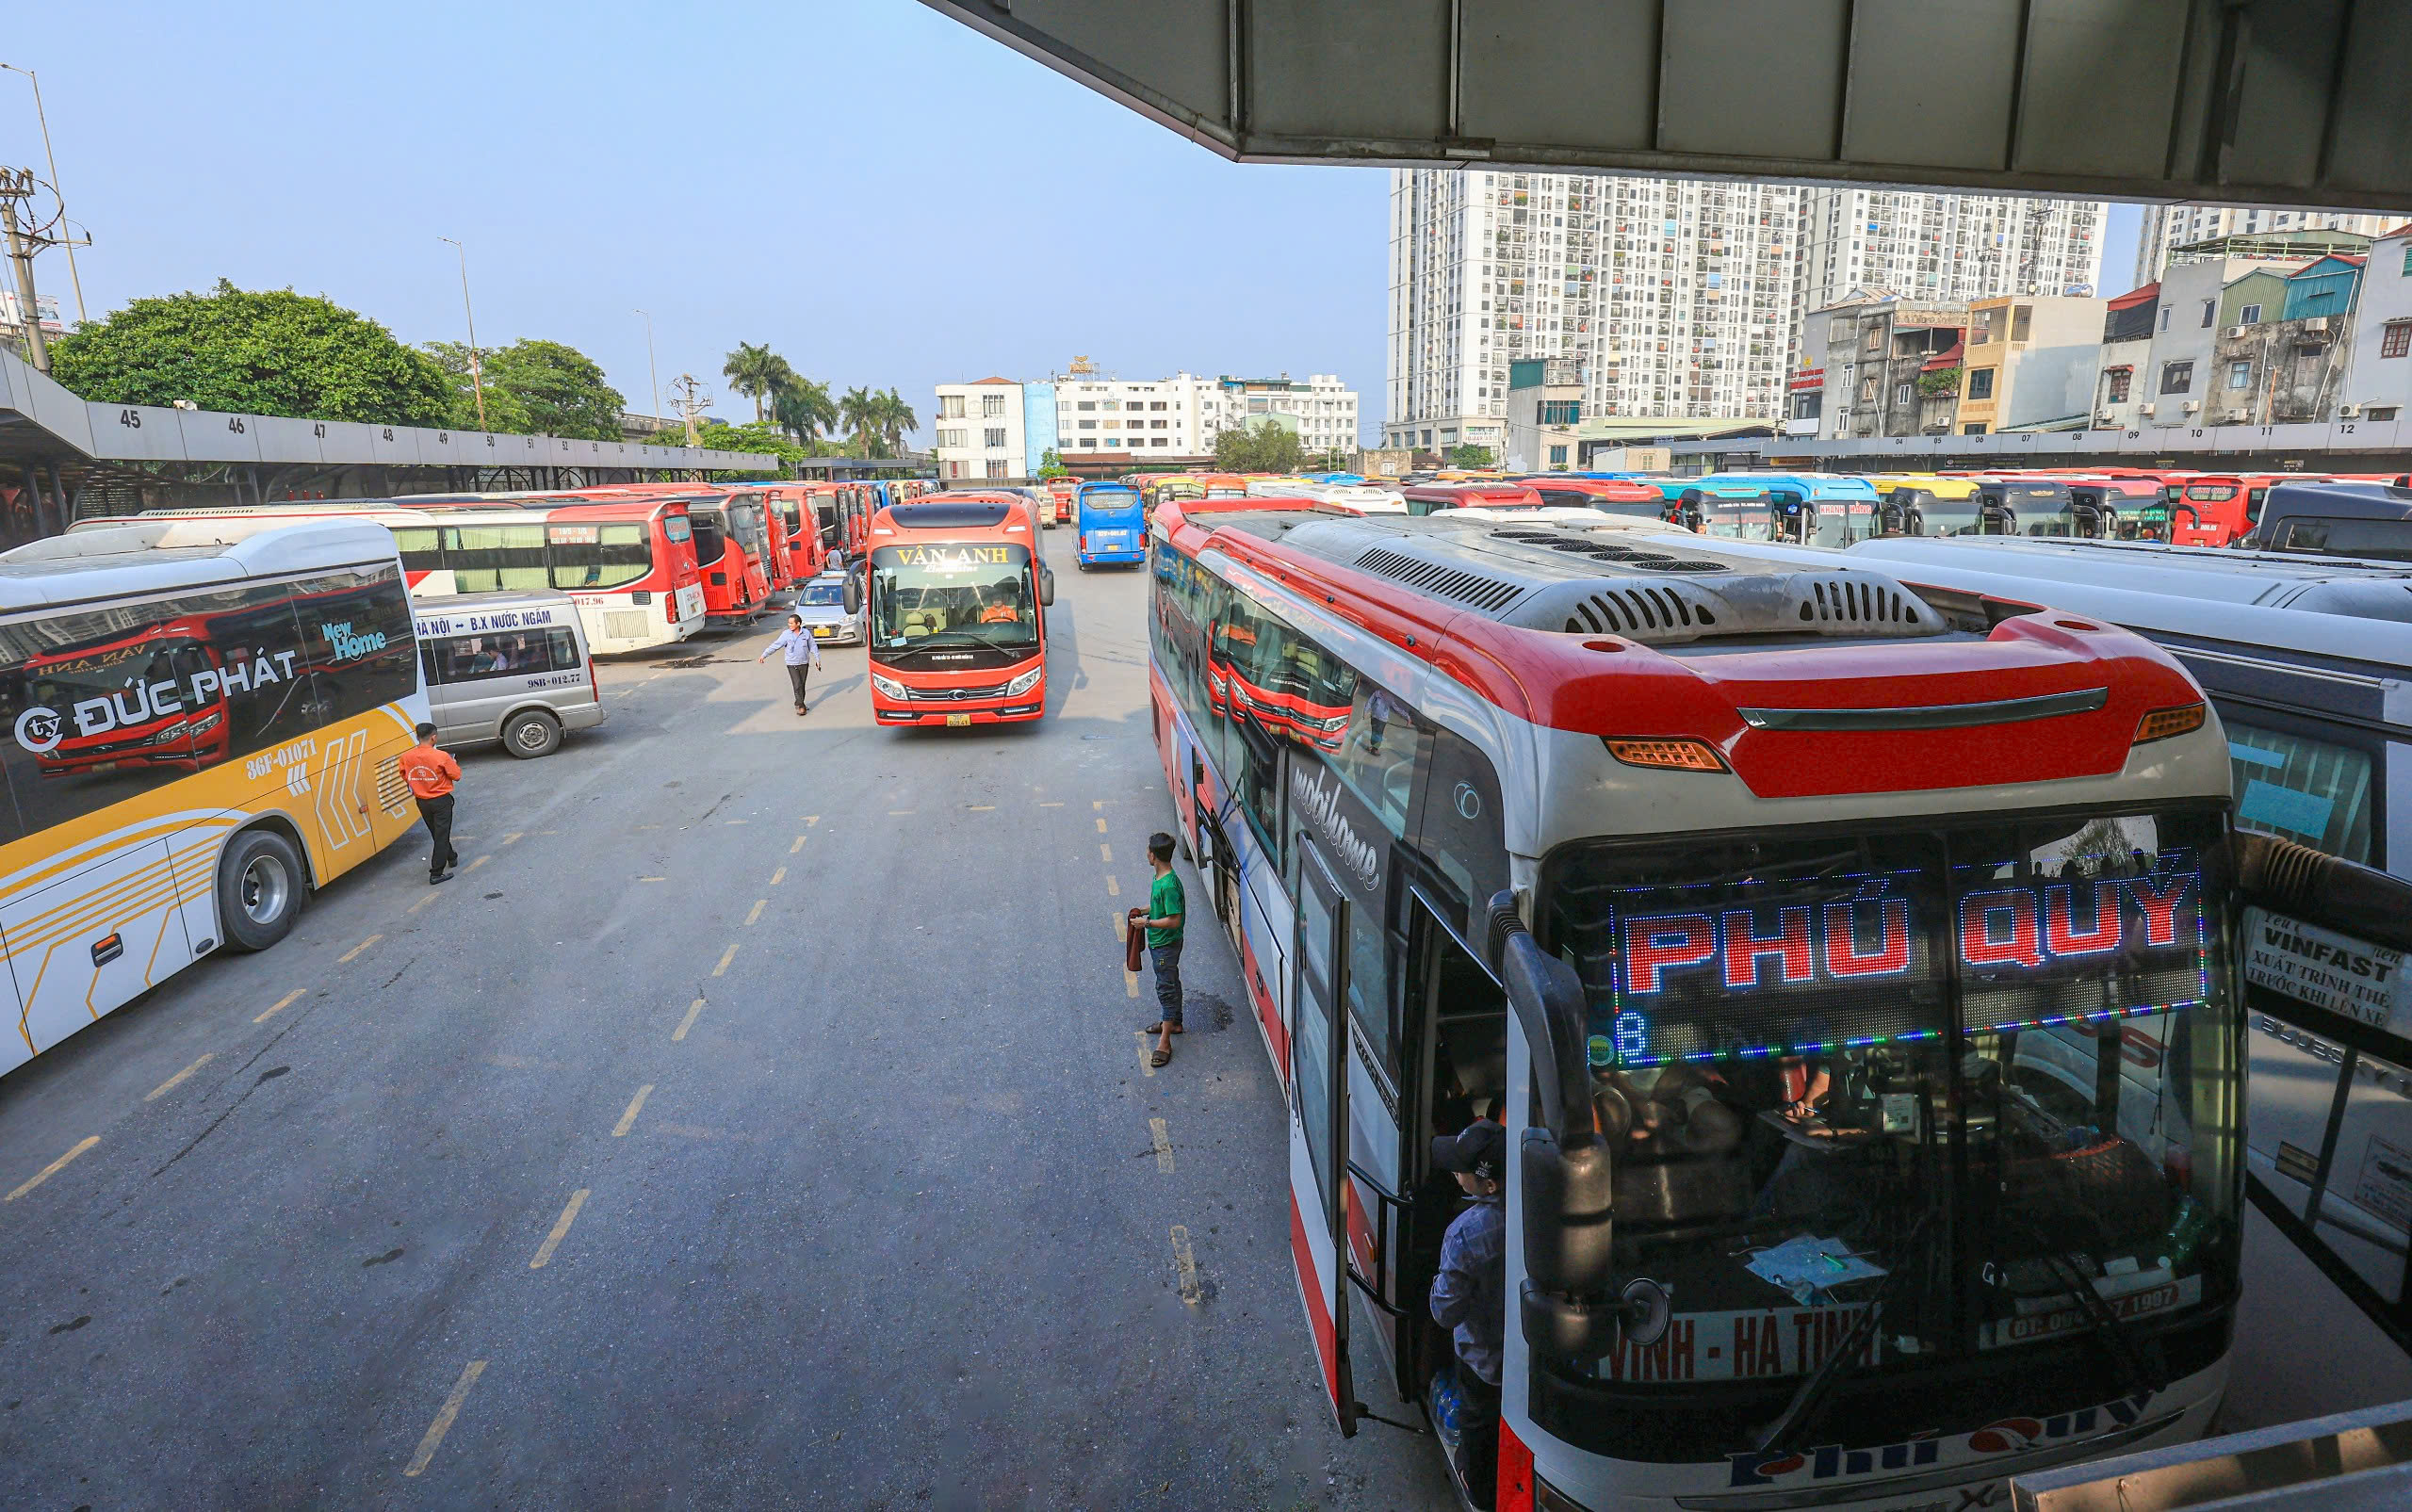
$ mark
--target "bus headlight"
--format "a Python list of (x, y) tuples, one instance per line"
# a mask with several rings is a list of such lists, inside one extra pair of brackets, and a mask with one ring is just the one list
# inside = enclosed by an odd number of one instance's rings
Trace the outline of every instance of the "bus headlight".
[(1043, 666), (1025, 673), (1010, 680), (1004, 688), (1002, 696), (1009, 698), (1025, 694), (1037, 685), (1043, 675)]
[(904, 686), (892, 679), (874, 673), (871, 675), (871, 682), (875, 691), (891, 700), (902, 702), (909, 700), (909, 694)]

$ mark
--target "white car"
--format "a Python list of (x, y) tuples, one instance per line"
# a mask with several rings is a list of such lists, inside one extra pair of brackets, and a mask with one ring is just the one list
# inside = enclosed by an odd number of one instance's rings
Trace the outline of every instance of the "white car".
[(818, 640), (829, 643), (862, 642), (864, 635), (864, 617), (858, 597), (853, 610), (847, 608), (847, 576), (841, 572), (828, 572), (810, 579), (798, 593), (792, 610)]

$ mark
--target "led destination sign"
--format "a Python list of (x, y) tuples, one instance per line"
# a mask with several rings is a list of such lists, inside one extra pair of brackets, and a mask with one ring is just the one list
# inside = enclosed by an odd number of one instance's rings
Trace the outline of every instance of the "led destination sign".
[(2201, 870), (2191, 852), (2164, 851), (2151, 870), (2090, 876), (2073, 866), (2053, 876), (2010, 864), (1952, 867), (1948, 887), (1930, 870), (1620, 889), (1610, 902), (1610, 1002), (1595, 1005), (1593, 1032), (1608, 1039), (1615, 1064), (1637, 1065), (1836, 1049), (1936, 1037), (1951, 1019), (1944, 1002), (1951, 982), (1939, 952), (1953, 951), (1962, 1022), (1970, 1032), (2168, 1011), (2203, 1000), (2207, 927)]

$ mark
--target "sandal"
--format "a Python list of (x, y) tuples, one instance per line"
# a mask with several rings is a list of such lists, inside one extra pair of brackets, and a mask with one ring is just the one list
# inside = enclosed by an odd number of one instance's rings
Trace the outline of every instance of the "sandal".
[(1168, 1064), (1172, 1057), (1171, 1052), (1167, 1049), (1159, 1049), (1151, 1052), (1150, 1059), (1150, 1065), (1154, 1067), (1161, 1067)]
[[(1161, 1020), (1145, 1027), (1144, 1032), (1160, 1034), (1165, 1031), (1166, 1025)], [(1172, 1024), (1169, 1032), (1175, 1035), (1184, 1034), (1186, 1029), (1181, 1024)]]

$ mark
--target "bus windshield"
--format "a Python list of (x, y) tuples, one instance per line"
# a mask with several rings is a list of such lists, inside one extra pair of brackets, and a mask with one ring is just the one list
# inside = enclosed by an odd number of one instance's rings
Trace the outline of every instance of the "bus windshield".
[(881, 546), (872, 553), (872, 644), (877, 649), (889, 652), (968, 646), (1001, 648), (1035, 647), (1038, 641), (1037, 607), (1031, 589), (1028, 549), (1019, 545), (972, 543)]
[(1974, 496), (1957, 498), (1947, 498), (1930, 495), (1921, 501), (1922, 533), (1928, 536), (1946, 536), (1999, 533), (1986, 529), (1986, 512), (1980, 499)]
[(1779, 538), (1775, 507), (1767, 497), (1746, 498), (1706, 495), (1700, 501), (1701, 531), (1705, 536), (1755, 541), (1770, 541)]
[(1808, 545), (1832, 547), (1844, 547), (1854, 542), (1873, 538), (1882, 529), (1876, 500), (1854, 498), (1824, 498), (1812, 501), (1813, 515)]
[(2217, 868), (2224, 825), (2214, 810), (2186, 810), (1980, 823), (1948, 832), (1687, 841), (1680, 854), (1586, 843), (1552, 860), (1542, 881), (1551, 930), (1588, 987), (1594, 1099), (1616, 1153), (1617, 1274), (1657, 1279), (1676, 1299), (1669, 1353), (1619, 1352), (1589, 1367), (1557, 1367), (1597, 1380), (1744, 1381), (1812, 1372), (1882, 1289), (1885, 1309), (1862, 1368), (1907, 1370), (2094, 1330), (2099, 1313), (2077, 1290), (2089, 1286), (2113, 1318), (2156, 1320), (2232, 1294), (2219, 1241), (2237, 1222), (2238, 1046)]

